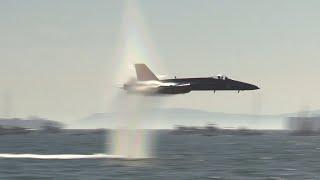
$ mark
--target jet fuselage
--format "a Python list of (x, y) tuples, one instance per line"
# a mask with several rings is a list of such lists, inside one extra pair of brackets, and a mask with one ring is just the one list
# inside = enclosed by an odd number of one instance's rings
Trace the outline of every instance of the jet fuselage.
[(215, 91), (222, 90), (234, 90), (238, 91), (245, 90), (254, 90), (259, 89), (257, 86), (247, 83), (230, 79), (225, 77), (221, 77), (220, 79), (216, 77), (211, 77), (207, 78), (185, 78), (160, 80), (163, 82), (168, 83), (168, 82), (180, 84), (190, 84), (190, 87), (191, 91), (202, 91), (211, 90)]
[(210, 91), (231, 90), (238, 91), (238, 92), (246, 90), (255, 90), (260, 88), (252, 84), (247, 83), (230, 79), (225, 76), (221, 75), (216, 76), (212, 77), (200, 78), (181, 78), (167, 79), (161, 80), (157, 78), (145, 64), (136, 64), (135, 67), (137, 75), (137, 80), (131, 81), (124, 84), (123, 89), (130, 93), (135, 93), (147, 95), (176, 94), (183, 94), (188, 93), (192, 91)]

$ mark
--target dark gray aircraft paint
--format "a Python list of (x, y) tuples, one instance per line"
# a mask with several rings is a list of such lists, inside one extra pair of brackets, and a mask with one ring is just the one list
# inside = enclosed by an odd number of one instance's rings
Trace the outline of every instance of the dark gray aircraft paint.
[(232, 90), (240, 92), (246, 90), (256, 90), (260, 88), (255, 85), (239, 81), (233, 80), (225, 76), (219, 75), (213, 77), (197, 78), (179, 78), (159, 80), (151, 71), (145, 64), (135, 64), (135, 67), (137, 76), (137, 80), (133, 80), (128, 82), (124, 84), (123, 89), (130, 93), (135, 93), (147, 95), (175, 94), (181, 94), (188, 93), (192, 91), (211, 91)]

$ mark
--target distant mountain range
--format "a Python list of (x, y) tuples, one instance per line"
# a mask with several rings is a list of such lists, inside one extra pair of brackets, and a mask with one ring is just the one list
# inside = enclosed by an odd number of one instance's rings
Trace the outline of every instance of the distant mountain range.
[[(68, 124), (67, 123), (68, 128), (83, 128), (87, 129), (106, 128), (116, 128), (130, 126), (136, 126), (140, 128), (163, 129), (172, 129), (175, 125), (198, 126), (202, 126), (208, 124), (216, 124), (221, 127), (231, 127), (235, 128), (242, 127), (258, 129), (282, 129), (286, 128), (286, 121), (287, 117), (298, 116), (320, 116), (320, 110), (316, 110), (296, 113), (291, 113), (275, 115), (261, 115), (239, 114), (232, 114), (217, 112), (213, 112), (195, 109), (179, 108), (158, 108), (156, 109), (151, 109), (146, 112), (135, 113), (129, 112), (114, 112), (98, 113), (92, 114), (86, 117)], [(17, 118), (0, 118), (0, 126), (7, 127), (21, 127), (29, 129), (40, 129), (45, 126), (49, 126), (64, 127), (62, 123), (55, 121), (39, 118), (29, 118), (25, 119)]]
[[(175, 108), (162, 108), (158, 109), (152, 109), (147, 112), (143, 112), (143, 114), (129, 114), (112, 112), (102, 113), (98, 113), (90, 115), (73, 123), (69, 124), (70, 127), (85, 128), (115, 128), (129, 126), (137, 126), (141, 128), (164, 129), (172, 128), (176, 125), (201, 126), (212, 123), (216, 124), (221, 127), (231, 127), (235, 128), (242, 127), (260, 129), (282, 129), (286, 127), (286, 118), (290, 116), (297, 116), (297, 113), (274, 115), (261, 115), (239, 114), (232, 114), (199, 110), (195, 109)], [(320, 115), (320, 110), (307, 112), (310, 114)]]
[(0, 126), (7, 128), (8, 127), (19, 127), (29, 129), (40, 129), (46, 126), (63, 127), (63, 124), (59, 122), (54, 121), (40, 118), (29, 118), (25, 119), (17, 118), (0, 118)]

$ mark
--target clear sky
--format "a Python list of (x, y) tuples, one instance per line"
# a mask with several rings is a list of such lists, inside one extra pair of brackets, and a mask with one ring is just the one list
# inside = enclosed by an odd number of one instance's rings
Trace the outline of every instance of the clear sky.
[[(55, 0), (30, 0), (26, 1), (10, 0), (0, 0), (0, 91), (11, 94), (14, 114), (18, 116), (36, 115), (64, 121), (74, 120), (96, 112), (105, 112), (109, 102), (118, 86), (114, 81), (121, 68), (124, 39), (132, 38), (138, 51), (152, 55), (147, 56), (139, 55), (158, 74), (181, 77), (210, 76), (222, 73), (232, 78), (255, 84), (262, 88), (256, 92), (218, 92), (214, 94), (210, 92), (194, 92), (167, 98), (166, 107), (190, 108), (229, 113), (250, 113), (273, 114), (299, 111), (305, 107), (312, 109), (320, 109), (320, 85), (319, 81), (320, 55), (320, 0), (270, 0), (266, 1), (246, 0), (174, 0), (140, 0), (135, 10), (140, 14), (138, 20), (134, 20), (130, 26), (124, 17), (128, 16), (125, 1), (117, 0)], [(131, 37), (127, 30), (132, 26), (139, 26), (142, 36)]]

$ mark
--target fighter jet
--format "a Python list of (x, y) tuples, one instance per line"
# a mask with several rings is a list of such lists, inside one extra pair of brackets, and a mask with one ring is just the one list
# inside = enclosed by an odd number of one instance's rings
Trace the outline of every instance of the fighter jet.
[(124, 84), (122, 88), (129, 93), (139, 94), (146, 95), (166, 95), (183, 94), (188, 93), (192, 91), (220, 91), (225, 90), (238, 91), (238, 92), (246, 90), (256, 90), (260, 88), (255, 85), (239, 81), (233, 80), (223, 75), (219, 75), (211, 77), (191, 78), (183, 78), (165, 79), (161, 80), (144, 64), (135, 64), (137, 79), (131, 80)]

